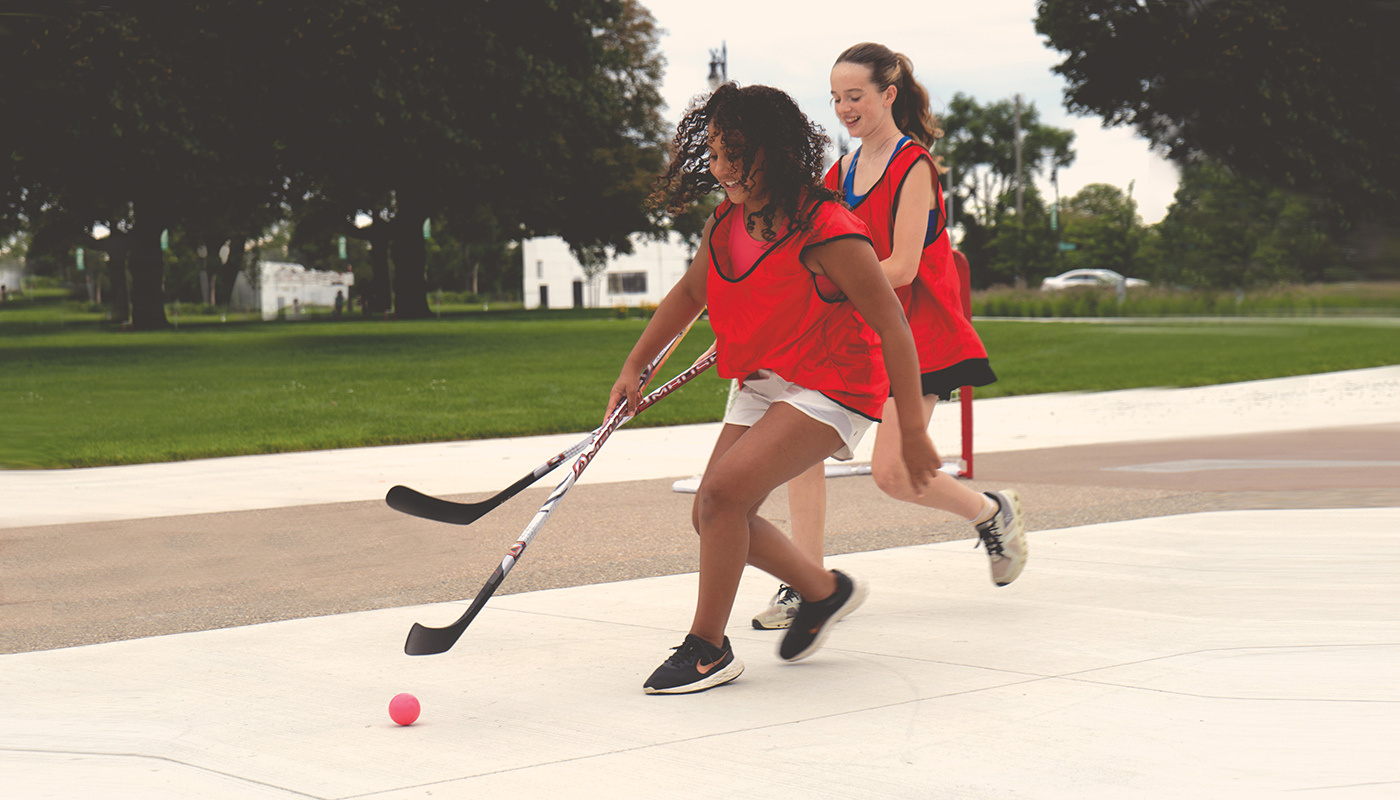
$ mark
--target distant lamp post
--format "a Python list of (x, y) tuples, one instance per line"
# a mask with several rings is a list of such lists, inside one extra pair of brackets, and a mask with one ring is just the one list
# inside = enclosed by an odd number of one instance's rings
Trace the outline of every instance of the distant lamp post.
[(710, 49), (710, 71), (707, 81), (711, 92), (728, 82), (727, 65), (727, 43), (723, 42), (719, 50)]

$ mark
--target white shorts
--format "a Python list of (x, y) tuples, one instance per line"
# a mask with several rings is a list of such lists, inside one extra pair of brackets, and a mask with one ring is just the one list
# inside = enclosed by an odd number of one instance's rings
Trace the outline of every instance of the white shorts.
[(779, 377), (770, 370), (762, 369), (748, 376), (727, 410), (723, 421), (727, 424), (749, 427), (756, 423), (774, 402), (787, 403), (809, 417), (830, 427), (838, 433), (844, 445), (832, 455), (838, 460), (850, 460), (861, 439), (874, 421), (841, 405), (817, 391), (807, 389)]

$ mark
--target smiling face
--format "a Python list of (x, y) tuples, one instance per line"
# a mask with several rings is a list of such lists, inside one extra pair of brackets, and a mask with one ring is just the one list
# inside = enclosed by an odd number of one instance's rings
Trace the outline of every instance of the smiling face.
[(767, 201), (762, 179), (764, 152), (760, 146), (755, 154), (753, 166), (749, 174), (745, 175), (742, 162), (732, 160), (725, 144), (724, 136), (711, 123), (707, 150), (709, 161), (709, 171), (720, 184), (728, 199), (733, 203), (750, 207), (750, 212), (759, 208)]
[(864, 139), (881, 131), (887, 126), (895, 126), (891, 111), (898, 90), (892, 84), (882, 92), (874, 82), (871, 68), (867, 65), (848, 62), (838, 62), (832, 69), (830, 81), (832, 104), (838, 118), (853, 138)]

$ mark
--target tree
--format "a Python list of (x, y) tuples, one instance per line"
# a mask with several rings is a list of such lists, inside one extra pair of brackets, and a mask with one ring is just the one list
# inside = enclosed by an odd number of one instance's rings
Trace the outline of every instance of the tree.
[(0, 235), (0, 261), (17, 260), (24, 257), (27, 249), (28, 236), (20, 232), (13, 232), (6, 235)]
[(1141, 223), (1136, 211), (1136, 203), (1118, 187), (1099, 183), (1087, 185), (1072, 197), (1062, 202), (1059, 217), (1062, 228), (1061, 240), (1075, 245), (1075, 249), (1059, 254), (1060, 271), (1081, 268), (1107, 268), (1128, 276), (1133, 268), (1134, 258), (1141, 236)]
[(1243, 288), (1262, 284), (1324, 279), (1339, 257), (1315, 201), (1297, 192), (1289, 192), (1239, 176), (1223, 165), (1207, 161), (1185, 168), (1175, 199), (1164, 220), (1156, 226), (1156, 237), (1146, 255), (1155, 266), (1153, 278), (1159, 282), (1218, 288)]
[[(950, 169), (951, 183), (947, 198), (955, 223), (964, 228), (959, 247), (974, 265), (973, 282), (978, 288), (997, 283), (1023, 283), (1051, 268), (1053, 254), (1040, 239), (1048, 239), (1048, 220), (1043, 205), (1034, 207), (1023, 204), (1024, 220), (1015, 220), (1016, 163), (1016, 102), (1006, 99), (985, 106), (961, 92), (954, 96), (940, 122), (945, 134), (935, 148)], [(1025, 198), (1037, 197), (1031, 185), (1034, 177), (1056, 167), (1065, 167), (1074, 162), (1073, 132), (1042, 124), (1033, 102), (1023, 106), (1020, 114), (1022, 178)]]
[(967, 229), (967, 236), (960, 248), (976, 266), (972, 273), (973, 285), (978, 288), (999, 284), (1008, 284), (1037, 286), (1042, 278), (1057, 271), (1055, 259), (1057, 246), (1055, 234), (1051, 229), (1048, 209), (1035, 187), (1027, 187), (1023, 200), (1023, 213), (1019, 216), (1010, 210), (1004, 211), (994, 224), (984, 228), (974, 225)]
[[(303, 167), (311, 207), (299, 225), (320, 218), (322, 232), (371, 238), (376, 271), (368, 293), (374, 310), (393, 308), (400, 319), (426, 316), (426, 249), (422, 235), (423, 220), (441, 217), (461, 241), (481, 244), (541, 234), (560, 234), (580, 255), (600, 259), (609, 251), (630, 249), (629, 234), (656, 226), (644, 212), (645, 180), (659, 167), (661, 134), (657, 34), (650, 14), (633, 0), (524, 0), (501, 6), (448, 3), (354, 3), (344, 17), (319, 32), (311, 50), (322, 58), (295, 63), (297, 79), (314, 90), (287, 130), (292, 161)], [(366, 229), (352, 225), (361, 213), (374, 220)]]
[(719, 193), (712, 193), (691, 205), (684, 211), (669, 219), (669, 229), (679, 234), (692, 252), (698, 249), (703, 237), (704, 226), (723, 198)]
[[(163, 328), (167, 274), (159, 243), (165, 230), (204, 250), (203, 268), (226, 285), (238, 266), (217, 268), (209, 255), (224, 244), (254, 240), (273, 222), (287, 215), (306, 228), (298, 238), (353, 236), (370, 242), (372, 302), (405, 318), (428, 314), (423, 220), (443, 218), (464, 241), (507, 240), (537, 233), (559, 233), (577, 250), (598, 253), (629, 248), (628, 235), (657, 225), (643, 209), (645, 181), (662, 160), (657, 33), (650, 15), (633, 0), (517, 0), (508, 4), (350, 0), (291, 0), (281, 3), (199, 0), (173, 5), (144, 0), (107, 4), (70, 0), (43, 6), (43, 13), (6, 20), (6, 46), (1, 48), (0, 141), (13, 155), (0, 173), (0, 233), (21, 229), (50, 231), (58, 243), (86, 241), (95, 222), (111, 230), (125, 257), (112, 260), (114, 285), (130, 272), (131, 319), (137, 328)], [(362, 230), (354, 224), (363, 214), (374, 222)]]
[(71, 243), (86, 242), (94, 223), (108, 228), (109, 265), (116, 299), (113, 320), (125, 320), (126, 275), (130, 274), (130, 316), (135, 328), (164, 328), (165, 262), (159, 242), (165, 230), (184, 228), (206, 238), (223, 225), (256, 228), (280, 205), (283, 182), (259, 89), (275, 77), (244, 51), (259, 27), (230, 0), (168, 5), (145, 2), (102, 5), (75, 0), (42, 7), (42, 11), (12, 23), (0, 60), (7, 82), (0, 85), (0, 117), (25, 121), (24, 125), (0, 125), (0, 142), (13, 153), (0, 202), (4, 214), (34, 231), (50, 231)]
[[(1016, 105), (1014, 100), (1003, 100), (983, 106), (971, 97), (957, 92), (948, 106), (948, 110), (939, 120), (945, 134), (937, 143), (936, 150), (951, 170), (952, 184), (949, 193), (958, 205), (955, 220), (971, 217), (984, 226), (992, 224), (1007, 208), (1014, 208), (1014, 191), (1016, 184)], [(1073, 131), (1041, 124), (1038, 112), (1033, 103), (1026, 103), (1021, 110), (1022, 160), (1023, 180), (1028, 187), (1035, 176), (1056, 167), (1066, 167), (1074, 162)]]
[(593, 68), (574, 88), (581, 102), (566, 125), (569, 160), (553, 198), (557, 204), (545, 209), (545, 217), (534, 225), (563, 237), (582, 263), (595, 262), (633, 251), (630, 238), (633, 233), (660, 235), (663, 220), (648, 210), (646, 200), (666, 155), (666, 125), (659, 114), (663, 103), (659, 91), (665, 61), (657, 52), (659, 33), (652, 15), (637, 0), (619, 2), (617, 15), (603, 19), (592, 33), (598, 50)]
[(1400, 99), (1400, 50), (1393, 41), (1400, 26), (1400, 4), (1375, 0), (1332, 0), (1326, 3), (1283, 0), (1039, 0), (1036, 29), (1068, 57), (1054, 70), (1069, 80), (1065, 103), (1072, 112), (1101, 115), (1108, 125), (1130, 125), (1184, 166), (1209, 157), (1252, 179), (1338, 201), (1353, 217), (1400, 214), (1400, 148), (1394, 147), (1395, 106)]

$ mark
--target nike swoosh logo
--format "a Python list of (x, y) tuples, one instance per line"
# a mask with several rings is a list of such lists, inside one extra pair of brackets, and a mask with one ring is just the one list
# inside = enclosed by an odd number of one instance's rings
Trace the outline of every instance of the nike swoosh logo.
[(705, 675), (721, 662), (727, 654), (727, 651), (713, 662), (706, 664), (697, 662), (696, 670), (700, 675)]

